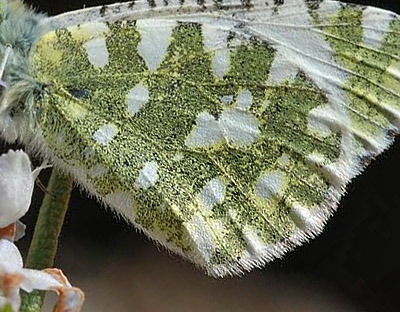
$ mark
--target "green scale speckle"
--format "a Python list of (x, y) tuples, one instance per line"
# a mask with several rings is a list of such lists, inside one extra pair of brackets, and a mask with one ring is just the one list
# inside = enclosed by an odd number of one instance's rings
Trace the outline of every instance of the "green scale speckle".
[[(84, 173), (84, 184), (88, 185), (102, 197), (123, 192), (131, 196), (135, 219), (131, 221), (137, 224), (153, 237), (195, 259), (200, 258), (187, 227), (195, 216), (201, 215), (207, 223), (207, 231), (213, 242), (212, 258), (206, 259), (207, 264), (230, 264), (242, 257), (248, 246), (242, 229), (250, 228), (264, 245), (288, 239), (296, 227), (289, 215), (291, 207), (297, 203), (311, 210), (323, 201), (330, 183), (306, 162), (306, 155), (317, 153), (323, 156), (326, 164), (336, 161), (340, 151), (340, 135), (333, 133), (326, 137), (308, 128), (308, 115), (311, 110), (326, 103), (326, 97), (300, 72), (295, 79), (276, 86), (268, 85), (268, 73), (276, 52), (264, 42), (242, 39), (242, 44), (230, 51), (230, 67), (222, 79), (218, 79), (212, 72), (212, 52), (205, 52), (201, 26), (197, 24), (181, 23), (174, 28), (170, 44), (162, 62), (153, 73), (148, 70), (145, 62), (137, 52), (141, 38), (134, 22), (108, 24), (108, 30), (104, 35), (109, 55), (108, 65), (103, 68), (95, 67), (89, 62), (85, 48), (86, 38), (75, 34), (76, 30), (60, 30), (46, 35), (37, 45), (32, 58), (36, 75), (45, 86), (42, 99), (38, 101), (39, 112), (37, 123), (46, 142), (58, 160), (68, 168), (81, 168)], [(235, 106), (239, 95), (245, 89), (252, 94), (252, 105), (246, 111), (257, 119), (260, 134), (253, 143), (243, 147), (226, 141), (207, 147), (189, 148), (185, 143), (195, 126), (199, 113), (209, 113), (218, 121), (224, 111)], [(225, 185), (223, 201), (216, 203), (208, 210), (203, 207), (199, 196), (206, 184), (218, 176)], [(262, 175), (269, 172), (280, 172), (284, 181), (280, 191), (265, 199), (257, 195), (257, 184)], [(126, 102), (128, 93), (139, 84), (149, 89), (149, 99), (134, 116), (128, 111)], [(145, 189), (138, 184), (138, 177), (145, 164), (152, 161), (156, 162), (158, 178), (153, 186)], [(108, 144), (97, 144), (93, 137), (98, 128), (108, 124), (116, 125), (118, 132)], [(106, 173), (93, 176), (88, 173), (96, 164), (106, 168)], [(227, 105), (220, 102), (223, 96), (233, 96), (233, 102)], [(223, 228), (216, 229), (216, 222)], [(287, 162), (279, 161), (286, 156)]]

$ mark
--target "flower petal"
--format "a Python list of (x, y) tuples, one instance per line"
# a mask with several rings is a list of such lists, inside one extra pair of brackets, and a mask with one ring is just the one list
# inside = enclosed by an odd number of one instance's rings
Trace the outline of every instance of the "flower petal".
[(21, 218), (27, 211), (30, 205), (35, 179), (31, 169), (31, 163), (27, 154), (20, 150), (16, 151), (10, 150), (9, 152), (0, 156), (0, 227), (1, 228), (5, 227)]
[(61, 287), (63, 287), (63, 285), (51, 275), (43, 271), (36, 270), (30, 269), (24, 269), (22, 274), (23, 274), (24, 279), (21, 284), (21, 288), (26, 291), (30, 292), (35, 289), (36, 290), (56, 290)]
[(77, 312), (81, 311), (85, 298), (84, 294), (79, 288), (71, 287), (66, 287), (68, 288), (64, 288), (60, 289), (58, 299), (55, 307), (54, 312)]
[(53, 268), (43, 270), (50, 274), (61, 283), (63, 287), (57, 289), (58, 297), (55, 308), (53, 312), (77, 312), (81, 311), (85, 297), (84, 293), (78, 288), (72, 287), (66, 276), (65, 276), (61, 270)]
[(23, 261), (20, 253), (18, 249), (15, 244), (5, 239), (0, 239), (0, 275), (3, 273), (21, 273), (23, 265)]
[(19, 293), (21, 283), (23, 279), (22, 273), (23, 269), (23, 263), (21, 255), (19, 251), (15, 245), (10, 241), (6, 239), (0, 239), (0, 297), (3, 293), (6, 296), (0, 298), (0, 308), (9, 303), (14, 311), (18, 311), (19, 309), (21, 299)]
[(44, 269), (43, 271), (49, 274), (62, 284), (63, 287), (72, 287), (72, 286), (62, 271), (62, 270), (55, 268), (46, 268), (48, 269)]

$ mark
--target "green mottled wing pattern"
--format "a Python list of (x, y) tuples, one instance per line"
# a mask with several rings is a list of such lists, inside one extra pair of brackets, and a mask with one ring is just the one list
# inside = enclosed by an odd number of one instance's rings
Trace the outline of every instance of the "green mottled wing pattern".
[(215, 276), (238, 273), (269, 261), (318, 233), (337, 205), (347, 183), (364, 168), (366, 161), (380, 153), (392, 142), (400, 124), (400, 20), (390, 12), (327, 1), (309, 1), (285, 0), (278, 3), (270, 1), (226, 1), (207, 3), (169, 1), (168, 5), (139, 1), (69, 14), (52, 19), (53, 29), (38, 41), (31, 56), (32, 71), (43, 90), (36, 97), (34, 118), (42, 153), (49, 156), (60, 167), (74, 175), (79, 183), (159, 243), (191, 260)]

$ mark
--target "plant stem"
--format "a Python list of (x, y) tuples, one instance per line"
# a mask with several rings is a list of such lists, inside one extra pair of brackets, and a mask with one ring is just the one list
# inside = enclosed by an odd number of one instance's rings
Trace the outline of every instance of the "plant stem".
[[(26, 263), (26, 267), (39, 270), (53, 267), (58, 245), (58, 240), (68, 206), (73, 184), (72, 178), (62, 173), (55, 169), (53, 169), (47, 189), (47, 192), (41, 205), (32, 241), (30, 246)], [(29, 294), (24, 294), (20, 312), (40, 312), (44, 301), (44, 292), (34, 291)]]

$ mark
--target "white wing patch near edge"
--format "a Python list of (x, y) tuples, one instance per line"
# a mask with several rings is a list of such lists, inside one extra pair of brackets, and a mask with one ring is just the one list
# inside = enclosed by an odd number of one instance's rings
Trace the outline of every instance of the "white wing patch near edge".
[(173, 29), (176, 25), (176, 21), (171, 21), (156, 19), (139, 19), (136, 25), (139, 32), (141, 36), (141, 40), (138, 46), (138, 51), (139, 55), (143, 58), (147, 65), (150, 71), (155, 71), (159, 65), (162, 61), (166, 53), (168, 47), (170, 43)]
[(191, 239), (193, 243), (196, 248), (196, 252), (201, 258), (200, 262), (208, 263), (214, 254), (215, 244), (214, 240), (211, 234), (211, 231), (206, 230), (210, 228), (203, 216), (199, 214), (195, 214), (190, 221), (186, 222), (185, 226), (190, 235)]
[(283, 54), (278, 53), (272, 62), (271, 67), (269, 73), (268, 81), (270, 84), (277, 85), (286, 81), (292, 81), (296, 76), (299, 71), (298, 67), (294, 64), (289, 61)]
[(364, 44), (374, 48), (378, 48), (380, 47), (385, 34), (390, 30), (390, 25), (395, 17), (393, 13), (387, 11), (372, 7), (368, 7), (363, 10), (362, 28), (363, 26), (363, 40)]
[(321, 123), (321, 118), (326, 121), (330, 121), (331, 123), (335, 123), (335, 119), (331, 117), (334, 116), (335, 112), (331, 107), (330, 105), (322, 105), (316, 107), (309, 112), (308, 124), (308, 128), (312, 130), (317, 132), (324, 137), (325, 137), (329, 136), (332, 132), (332, 130), (329, 125), (329, 122)]
[(109, 205), (113, 207), (129, 220), (134, 220), (136, 216), (135, 214), (134, 207), (134, 202), (130, 194), (126, 192), (118, 192), (120, 193), (108, 194), (105, 198), (105, 202)]
[(250, 256), (255, 256), (259, 254), (265, 249), (265, 245), (259, 238), (251, 227), (247, 226), (246, 225), (243, 229), (243, 238), (245, 239), (246, 243), (246, 249)]
[(219, 78), (222, 78), (224, 74), (229, 70), (230, 64), (230, 50), (227, 48), (228, 32), (220, 29), (214, 26), (208, 24), (204, 24), (202, 29), (203, 33), (205, 50), (208, 51), (213, 52), (214, 56), (212, 61), (213, 69), (214, 74)]
[(298, 228), (302, 229), (303, 230), (312, 230), (318, 222), (318, 218), (316, 218), (310, 210), (300, 205), (294, 205), (291, 209), (289, 214), (291, 219), (294, 221)]

